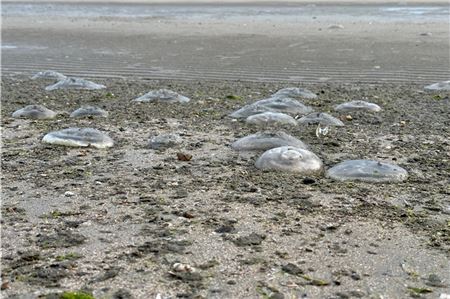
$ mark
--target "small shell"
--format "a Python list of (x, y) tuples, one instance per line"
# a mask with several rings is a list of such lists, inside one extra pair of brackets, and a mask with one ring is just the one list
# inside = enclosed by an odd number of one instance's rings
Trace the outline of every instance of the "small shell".
[(179, 263), (174, 263), (172, 266), (172, 271), (177, 272), (187, 272), (192, 273), (196, 271), (197, 270), (193, 267), (187, 264)]

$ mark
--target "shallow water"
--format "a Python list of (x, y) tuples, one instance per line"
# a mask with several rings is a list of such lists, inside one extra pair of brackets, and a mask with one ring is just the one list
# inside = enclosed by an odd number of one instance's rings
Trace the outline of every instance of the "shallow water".
[(197, 20), (204, 19), (236, 20), (251, 18), (255, 20), (274, 20), (295, 21), (305, 19), (310, 19), (315, 16), (319, 16), (331, 19), (344, 20), (350, 18), (362, 20), (373, 20), (390, 22), (401, 20), (419, 21), (424, 19), (431, 20), (439, 20), (448, 19), (449, 9), (446, 5), (416, 5), (412, 6), (398, 5), (302, 5), (280, 5), (230, 4), (222, 5), (200, 4), (181, 4), (176, 5), (164, 4), (103, 4), (87, 3), (83, 4), (65, 3), (2, 3), (2, 16), (32, 16), (95, 17), (160, 18), (173, 18)]

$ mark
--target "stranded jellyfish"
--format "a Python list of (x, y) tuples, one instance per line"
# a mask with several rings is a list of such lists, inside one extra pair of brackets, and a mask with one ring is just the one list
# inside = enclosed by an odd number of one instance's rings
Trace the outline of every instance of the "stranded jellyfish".
[(97, 148), (103, 148), (112, 147), (114, 143), (110, 137), (104, 133), (98, 130), (91, 128), (69, 128), (58, 131), (51, 132), (45, 135), (42, 141), (46, 143), (68, 146), (81, 147), (86, 147), (91, 146)]
[(158, 90), (154, 90), (147, 93), (133, 100), (133, 101), (142, 102), (152, 102), (173, 103), (186, 103), (190, 101), (190, 99), (173, 91), (165, 89), (160, 89)]
[(381, 107), (376, 104), (360, 100), (355, 100), (357, 101), (352, 101), (340, 104), (335, 107), (335, 110), (339, 112), (345, 112), (360, 111), (364, 111), (377, 112), (381, 111)]
[(90, 106), (84, 106), (82, 107), (77, 109), (70, 114), (70, 117), (76, 118), (79, 117), (106, 117), (108, 116), (108, 112), (98, 107)]
[(450, 91), (450, 81), (443, 81), (441, 82), (435, 83), (424, 87), (425, 90), (436, 91)]
[(333, 179), (341, 181), (360, 181), (372, 183), (377, 183), (400, 182), (406, 180), (408, 176), (408, 174), (406, 170), (398, 166), (386, 163), (370, 160), (349, 160), (340, 163), (331, 168), (327, 171), (326, 176)]
[(287, 146), (291, 146), (299, 148), (308, 149), (307, 145), (300, 140), (284, 132), (280, 131), (275, 133), (269, 132), (260, 132), (241, 138), (234, 142), (231, 146), (234, 150), (239, 151), (259, 151), (271, 149), (276, 147)]
[(155, 149), (165, 149), (169, 148), (174, 147), (182, 143), (182, 139), (179, 135), (175, 134), (162, 134), (164, 135), (159, 135), (151, 138), (149, 144), (150, 148)]
[(25, 107), (16, 111), (12, 114), (12, 117), (17, 118), (42, 119), (50, 119), (54, 118), (57, 114), (57, 113), (43, 106), (39, 105), (29, 105)]
[(329, 114), (321, 112), (316, 112), (309, 114), (297, 120), (299, 124), (317, 124), (327, 126), (344, 126), (344, 123), (340, 120), (334, 117)]
[(265, 112), (263, 113), (257, 114), (247, 117), (246, 122), (248, 124), (263, 127), (271, 126), (288, 125), (296, 126), (297, 124), (296, 120), (292, 117), (288, 115), (283, 113), (273, 112)]
[(312, 175), (321, 173), (323, 168), (323, 164), (319, 157), (310, 151), (300, 148), (289, 146), (284, 146), (271, 149), (263, 153), (258, 159), (255, 164), (258, 169), (267, 170), (283, 171), (300, 173), (306, 175)]
[(252, 115), (265, 112), (276, 112), (297, 115), (304, 115), (309, 113), (313, 111), (311, 108), (292, 98), (288, 98), (272, 97), (273, 98), (264, 99), (245, 106), (229, 115), (233, 118), (246, 118)]
[(47, 91), (51, 91), (59, 89), (76, 89), (95, 90), (102, 89), (106, 88), (106, 86), (89, 81), (81, 78), (72, 77), (68, 77), (64, 79), (63, 79), (52, 85), (46, 87), (45, 90)]
[(271, 96), (276, 97), (284, 97), (295, 98), (314, 99), (318, 96), (307, 89), (291, 87), (290, 88), (286, 88), (279, 90)]
[(37, 73), (32, 77), (31, 78), (32, 80), (41, 79), (47, 79), (62, 80), (66, 78), (66, 76), (58, 72), (50, 70), (46, 70), (48, 71), (42, 71)]

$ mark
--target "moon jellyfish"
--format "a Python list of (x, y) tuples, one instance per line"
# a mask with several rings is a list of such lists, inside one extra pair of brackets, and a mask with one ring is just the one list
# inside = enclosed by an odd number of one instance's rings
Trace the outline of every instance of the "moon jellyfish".
[(82, 107), (77, 109), (70, 114), (70, 117), (76, 118), (77, 117), (87, 117), (91, 116), (96, 117), (106, 117), (108, 116), (108, 112), (98, 107), (90, 106), (84, 106)]
[(51, 132), (45, 135), (42, 141), (46, 143), (68, 146), (79, 147), (87, 147), (89, 146), (97, 148), (105, 148), (112, 147), (114, 143), (110, 137), (104, 133), (96, 129), (90, 128), (69, 128), (58, 131)]
[(425, 86), (424, 88), (425, 90), (436, 91), (450, 91), (450, 81), (444, 81), (440, 82)]
[(340, 120), (334, 117), (329, 114), (321, 112), (316, 112), (309, 114), (297, 120), (299, 122), (297, 123), (306, 124), (318, 124), (328, 126), (345, 126), (343, 122)]
[(164, 149), (174, 147), (182, 143), (182, 139), (179, 135), (175, 134), (162, 134), (164, 135), (159, 135), (152, 138), (151, 139), (149, 143), (150, 148), (155, 149)]
[(260, 132), (241, 138), (234, 142), (231, 146), (234, 150), (239, 151), (259, 151), (271, 149), (276, 147), (287, 146), (291, 146), (299, 148), (307, 149), (309, 147), (300, 140), (284, 132), (280, 131), (275, 133), (269, 132)]
[(319, 157), (310, 151), (303, 149), (290, 146), (284, 146), (271, 149), (263, 153), (256, 161), (255, 165), (258, 169), (267, 170), (271, 170), (293, 172), (309, 175), (320, 174), (323, 169), (323, 164)]
[(281, 125), (289, 125), (296, 126), (297, 124), (296, 120), (292, 117), (288, 115), (283, 113), (273, 112), (265, 112), (263, 113), (257, 114), (249, 116), (246, 120), (247, 125), (248, 124), (265, 127), (267, 126), (276, 125), (274, 126)]
[(283, 97), (296, 98), (313, 99), (317, 98), (317, 95), (307, 89), (291, 87), (290, 88), (286, 88), (279, 90), (271, 96), (276, 97)]
[(341, 181), (359, 181), (373, 183), (379, 183), (400, 182), (406, 180), (408, 176), (408, 174), (406, 170), (398, 166), (386, 163), (370, 160), (349, 160), (340, 163), (331, 168), (327, 171), (326, 176), (333, 179)]
[(106, 86), (89, 81), (81, 78), (72, 77), (68, 77), (64, 79), (63, 79), (52, 85), (46, 87), (45, 90), (47, 91), (51, 91), (59, 89), (74, 89), (95, 90), (102, 89), (106, 88)]
[(57, 114), (57, 113), (43, 106), (39, 105), (29, 105), (25, 107), (16, 111), (12, 114), (12, 117), (17, 118), (42, 119), (50, 119), (54, 118)]
[(147, 93), (142, 96), (135, 99), (132, 101), (143, 102), (153, 102), (174, 103), (186, 103), (190, 101), (191, 100), (187, 97), (183, 96), (173, 91), (165, 89), (162, 89), (158, 90), (154, 90)]
[(377, 112), (381, 111), (381, 107), (376, 104), (360, 100), (355, 100), (357, 101), (352, 101), (340, 104), (335, 107), (335, 110), (341, 112), (362, 111), (366, 111)]
[(32, 80), (41, 79), (51, 79), (62, 80), (68, 77), (58, 72), (50, 70), (46, 70), (48, 71), (42, 71), (37, 73), (33, 76), (31, 78)]
[(313, 111), (311, 108), (294, 99), (290, 98), (286, 98), (272, 97), (273, 98), (264, 99), (245, 106), (229, 115), (230, 117), (237, 118), (246, 118), (252, 115), (265, 112), (276, 112), (290, 114), (298, 115), (302, 115), (307, 114)]

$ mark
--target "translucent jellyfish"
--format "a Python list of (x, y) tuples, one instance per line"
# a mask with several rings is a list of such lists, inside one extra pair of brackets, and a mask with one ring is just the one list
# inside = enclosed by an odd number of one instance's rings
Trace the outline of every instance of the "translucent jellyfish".
[(290, 88), (286, 88), (279, 90), (271, 96), (276, 97), (284, 97), (295, 98), (314, 99), (318, 96), (307, 89), (291, 87)]
[(377, 183), (400, 182), (406, 180), (408, 176), (408, 174), (406, 170), (398, 166), (381, 162), (370, 160), (349, 160), (340, 163), (331, 168), (327, 171), (326, 176), (333, 179), (341, 181), (360, 181), (372, 183)]
[(57, 114), (57, 113), (51, 110), (50, 110), (43, 106), (39, 105), (29, 105), (25, 107), (16, 111), (12, 114), (12, 117), (17, 118), (21, 118), (40, 119), (50, 119), (54, 118)]
[(288, 115), (283, 113), (273, 112), (265, 112), (263, 113), (257, 114), (249, 116), (246, 120), (246, 123), (249, 124), (257, 126), (265, 127), (273, 125), (277, 126), (280, 125), (289, 125), (296, 126), (297, 124), (296, 120), (292, 117)]
[(98, 130), (91, 128), (69, 128), (58, 131), (51, 132), (45, 135), (42, 141), (46, 143), (68, 146), (81, 147), (86, 147), (91, 146), (97, 148), (103, 148), (112, 147), (114, 143), (110, 137), (104, 133)]
[(182, 139), (179, 135), (175, 134), (162, 134), (164, 135), (159, 135), (152, 138), (151, 139), (149, 143), (150, 148), (155, 149), (164, 149), (174, 147), (182, 143)]
[(108, 112), (98, 107), (90, 106), (84, 106), (82, 107), (77, 109), (70, 114), (70, 117), (74, 117), (72, 118), (79, 117), (87, 117), (91, 116), (96, 117), (106, 117), (108, 116)]
[(274, 170), (292, 172), (308, 175), (321, 173), (323, 169), (323, 162), (315, 154), (307, 150), (290, 146), (284, 146), (271, 149), (263, 153), (256, 161), (255, 165), (258, 169), (267, 170)]
[(313, 111), (311, 108), (292, 98), (288, 98), (272, 97), (273, 98), (264, 99), (245, 106), (229, 115), (230, 117), (237, 118), (246, 118), (252, 115), (265, 112), (276, 112), (290, 114), (298, 115), (302, 115), (307, 114)]
[(316, 112), (309, 114), (297, 120), (299, 122), (297, 123), (306, 124), (318, 124), (328, 126), (345, 126), (343, 122), (340, 120), (334, 117), (329, 114), (321, 112)]
[(376, 104), (360, 100), (356, 100), (358, 101), (353, 101), (340, 104), (335, 107), (335, 110), (341, 112), (362, 111), (366, 111), (377, 112), (381, 111), (381, 107)]
[(165, 89), (162, 89), (158, 90), (154, 90), (147, 93), (142, 96), (135, 99), (132, 101), (143, 102), (154, 102), (175, 103), (186, 103), (190, 101), (191, 100), (187, 97), (183, 96), (173, 91)]
[(48, 71), (42, 71), (37, 73), (32, 77), (31, 78), (32, 80), (41, 79), (51, 79), (62, 80), (68, 77), (58, 72), (50, 70), (46, 70)]
[(440, 82), (429, 85), (424, 87), (425, 90), (438, 91), (450, 91), (450, 81), (442, 81), (444, 82)]
[(45, 88), (46, 91), (51, 91), (59, 89), (76, 89), (95, 90), (102, 89), (106, 88), (106, 86), (99, 84), (80, 78), (70, 77), (68, 77), (56, 83)]
[(234, 150), (241, 151), (259, 151), (271, 149), (276, 147), (287, 146), (291, 146), (299, 148), (308, 149), (307, 145), (300, 140), (284, 132), (280, 131), (275, 133), (269, 132), (260, 132), (241, 138), (234, 142), (231, 146)]

